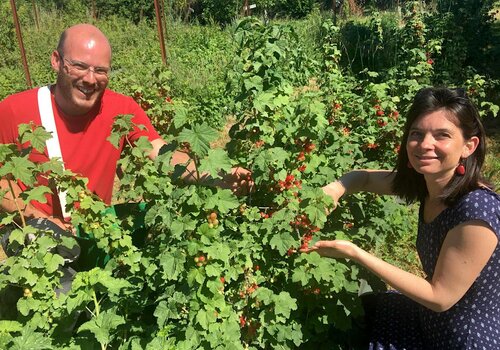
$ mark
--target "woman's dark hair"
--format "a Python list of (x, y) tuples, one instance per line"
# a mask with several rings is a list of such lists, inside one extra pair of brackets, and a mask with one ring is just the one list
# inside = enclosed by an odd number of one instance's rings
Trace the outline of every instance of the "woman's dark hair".
[(476, 135), (479, 139), (479, 144), (475, 151), (463, 161), (466, 171), (464, 175), (455, 174), (445, 188), (441, 198), (446, 205), (451, 205), (467, 193), (478, 188), (485, 183), (482, 179), (480, 173), (485, 158), (486, 150), (485, 133), (476, 107), (466, 95), (464, 89), (432, 88), (424, 88), (417, 93), (408, 113), (396, 167), (397, 174), (392, 184), (393, 191), (408, 202), (423, 201), (428, 193), (423, 175), (408, 167), (409, 161), (406, 146), (410, 129), (415, 121), (419, 118), (439, 110), (443, 110), (449, 113), (451, 122), (455, 123), (461, 130), (465, 141)]

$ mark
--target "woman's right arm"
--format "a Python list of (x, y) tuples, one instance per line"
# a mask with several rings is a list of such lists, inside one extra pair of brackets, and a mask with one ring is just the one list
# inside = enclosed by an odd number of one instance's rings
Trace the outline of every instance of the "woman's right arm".
[(394, 194), (392, 190), (392, 183), (396, 174), (395, 172), (388, 170), (374, 170), (366, 169), (364, 170), (354, 170), (347, 173), (342, 176), (337, 180), (327, 185), (322, 188), (326, 195), (330, 195), (336, 204), (343, 194), (351, 194), (359, 192), (369, 192), (384, 195), (390, 195)]

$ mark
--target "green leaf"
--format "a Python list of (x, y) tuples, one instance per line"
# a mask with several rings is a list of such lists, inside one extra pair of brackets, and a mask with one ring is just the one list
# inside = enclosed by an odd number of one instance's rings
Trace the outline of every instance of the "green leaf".
[(206, 266), (205, 270), (208, 277), (214, 277), (221, 276), (221, 267), (214, 264), (209, 264), (211, 265)]
[(230, 350), (228, 349), (234, 349), (243, 350), (244, 348), (240, 341), (241, 335), (241, 330), (238, 324), (235, 320), (228, 319), (224, 320), (220, 326), (220, 331), (223, 337), (225, 345), (227, 346), (222, 349)]
[(205, 209), (211, 209), (218, 208), (219, 212), (223, 214), (228, 212), (229, 210), (237, 208), (240, 205), (238, 200), (236, 197), (230, 190), (225, 189), (223, 190), (219, 190), (213, 195), (208, 198), (206, 202)]
[(271, 168), (281, 169), (285, 167), (285, 163), (288, 158), (288, 152), (283, 149), (284, 148), (276, 147), (261, 152), (256, 158), (255, 161), (255, 165), (258, 169), (255, 169), (257, 174), (262, 173), (267, 174)]
[(22, 329), (22, 324), (16, 321), (0, 320), (0, 333), (5, 332), (9, 333), (14, 332), (20, 332)]
[(164, 252), (160, 257), (159, 263), (162, 267), (163, 273), (162, 275), (164, 279), (169, 280), (176, 280), (180, 273), (184, 272), (184, 264), (186, 259), (182, 252), (178, 250), (174, 253), (170, 252)]
[(196, 322), (205, 330), (209, 329), (208, 328), (209, 322), (209, 318), (206, 310), (202, 309), (200, 310), (199, 310), (196, 316)]
[(314, 226), (322, 226), (326, 221), (327, 217), (326, 212), (324, 207), (319, 207), (313, 205), (307, 206), (304, 211), (304, 212), (308, 217), (311, 222)]
[(269, 305), (273, 300), (273, 293), (270, 289), (263, 287), (261, 287), (256, 290), (254, 295), (256, 299), (264, 303), (265, 305)]
[(38, 276), (28, 269), (20, 264), (14, 264), (9, 271), (10, 275), (15, 276), (16, 280), (20, 281), (25, 280), (27, 285), (33, 285), (37, 282), (38, 278)]
[(35, 331), (31, 326), (25, 326), (22, 331), (20, 336), (16, 337), (12, 340), (12, 346), (8, 349), (13, 350), (37, 350), (54, 349), (51, 343), (51, 340), (43, 334)]
[(21, 298), (17, 303), (17, 307), (20, 314), (24, 316), (28, 316), (31, 312), (32, 317), (33, 315), (33, 311), (39, 310), (42, 304), (41, 300), (40, 300), (33, 298)]
[(275, 95), (274, 93), (268, 92), (264, 92), (257, 94), (254, 101), (254, 106), (259, 112), (263, 112), (264, 113), (269, 109), (273, 109), (274, 105), (273, 102)]
[(226, 151), (220, 148), (216, 149), (209, 149), (207, 157), (200, 161), (199, 169), (198, 170), (202, 173), (207, 173), (214, 178), (220, 178), (219, 173), (221, 170), (227, 173), (231, 171), (232, 164), (228, 156)]
[(137, 140), (135, 141), (134, 146), (135, 148), (140, 150), (140, 155), (147, 154), (145, 155), (149, 154), (153, 147), (151, 143), (147, 137), (146, 136), (142, 136)]
[(24, 191), (23, 194), (23, 200), (27, 203), (33, 200), (37, 201), (41, 203), (46, 203), (47, 199), (45, 195), (47, 194), (51, 194), (52, 190), (48, 187), (43, 185), (39, 185), (29, 190)]
[(210, 143), (216, 140), (218, 136), (217, 131), (206, 124), (196, 124), (190, 129), (183, 129), (178, 136), (178, 140), (181, 142), (187, 142), (191, 145), (191, 149), (199, 158), (206, 156), (210, 147)]
[(15, 154), (14, 150), (12, 148), (16, 146), (13, 144), (0, 144), (0, 163), (5, 163), (8, 159), (11, 156)]
[(175, 115), (173, 119), (173, 123), (175, 127), (175, 128), (179, 129), (184, 126), (189, 122), (189, 115), (188, 111), (184, 105), (179, 105), (179, 103), (176, 103), (175, 111)]
[(8, 174), (12, 174), (14, 178), (20, 180), (25, 184), (29, 186), (33, 185), (35, 179), (33, 175), (34, 164), (28, 160), (28, 156), (23, 157), (14, 157), (7, 163), (0, 167), (0, 176), (4, 176)]
[(40, 253), (41, 252), (47, 252), (53, 248), (57, 246), (55, 239), (50, 236), (49, 236), (43, 235), (45, 236), (37, 237), (36, 242), (38, 244)]
[(166, 324), (168, 320), (173, 319), (178, 319), (179, 317), (178, 302), (172, 298), (168, 301), (161, 301), (156, 308), (154, 312), (154, 316), (157, 317), (157, 323), (158, 327), (163, 328)]
[(298, 268), (294, 269), (292, 276), (292, 281), (295, 282), (300, 282), (303, 287), (309, 283), (310, 275), (306, 270), (307, 269), (303, 266), (299, 266)]
[(84, 331), (89, 331), (94, 334), (95, 337), (100, 344), (109, 344), (113, 338), (113, 333), (117, 332), (117, 327), (126, 323), (123, 317), (112, 313), (107, 311), (101, 313), (96, 317), (85, 323), (80, 326), (78, 330), (78, 334)]
[(53, 273), (58, 270), (59, 266), (65, 265), (64, 264), (64, 259), (61, 255), (48, 253), (44, 256), (43, 260), (46, 266), (46, 269), (48, 273)]
[(42, 127), (38, 126), (35, 127), (34, 124), (24, 124), (19, 126), (19, 134), (21, 137), (21, 143), (29, 142), (33, 148), (37, 150), (38, 152), (43, 153), (46, 146), (46, 141), (54, 136)]
[[(8, 225), (14, 222), (14, 220), (17, 215), (17, 213), (16, 212), (12, 213), (0, 212), (0, 226), (7, 225)], [(3, 196), (2, 197), (3, 199)]]
[(215, 244), (211, 246), (206, 248), (204, 251), (213, 259), (220, 260), (227, 264), (229, 263), (229, 259), (231, 252), (230, 248), (225, 244), (223, 243), (215, 243)]
[(78, 291), (77, 293), (76, 291), (76, 296), (73, 296), (73, 291), (72, 293), (72, 297), (66, 299), (66, 309), (70, 314), (74, 311), (78, 309), (79, 310), (83, 310), (92, 299), (92, 297), (90, 293), (86, 293), (85, 291)]
[(295, 246), (298, 242), (293, 238), (291, 234), (287, 232), (282, 232), (277, 234), (276, 234), (271, 238), (270, 243), (271, 247), (278, 250), (280, 254), (284, 256), (290, 248)]
[(263, 81), (261, 77), (256, 75), (244, 80), (244, 84), (247, 91), (248, 90), (254, 89), (257, 91), (261, 91), (263, 88)]
[(202, 284), (204, 282), (205, 278), (205, 276), (202, 271), (204, 270), (197, 268), (192, 268), (188, 273), (187, 279), (189, 286), (193, 286), (196, 281), (198, 284)]
[(21, 229), (14, 229), (11, 233), (9, 237), (9, 243), (11, 244), (15, 242), (19, 244), (19, 245), (23, 245), (25, 240), (25, 235), (26, 237), (27, 232), (25, 232)]
[(286, 325), (287, 326), (279, 325), (274, 326), (278, 329), (278, 333), (276, 336), (278, 343), (283, 343), (291, 341), (298, 347), (301, 345), (303, 336), (300, 327), (295, 321), (291, 323)]
[(116, 148), (118, 148), (120, 143), (121, 139), (129, 133), (133, 128), (135, 124), (132, 121), (134, 116), (130, 114), (124, 115), (116, 115), (112, 128), (111, 135), (106, 139)]
[(188, 216), (182, 216), (177, 219), (172, 221), (170, 228), (174, 236), (178, 236), (181, 235), (187, 231), (193, 231), (196, 227), (196, 222), (193, 220)]
[(325, 261), (324, 262), (324, 258), (323, 261), (319, 261), (317, 267), (313, 268), (311, 272), (311, 273), (318, 282), (321, 282), (321, 280), (327, 281), (335, 279), (335, 271), (332, 267), (330, 263)]
[(275, 304), (275, 310), (276, 314), (280, 314), (288, 318), (290, 317), (290, 312), (293, 310), (297, 310), (297, 308), (296, 299), (292, 298), (288, 292), (282, 292), (278, 295), (276, 295), (273, 297)]
[(76, 275), (72, 285), (72, 289), (75, 290), (81, 289), (86, 290), (90, 288), (96, 288), (101, 291), (105, 291), (109, 294), (118, 294), (122, 289), (127, 288), (131, 286), (129, 282), (125, 280), (120, 278), (116, 278), (111, 275), (111, 271), (104, 270), (99, 268), (95, 268), (89, 271), (80, 272)]

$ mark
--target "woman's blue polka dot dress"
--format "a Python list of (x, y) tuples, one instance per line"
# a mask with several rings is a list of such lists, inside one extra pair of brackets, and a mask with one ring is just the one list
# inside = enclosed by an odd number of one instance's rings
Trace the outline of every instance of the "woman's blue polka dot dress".
[[(380, 295), (377, 302), (374, 325), (371, 334), (370, 349), (417, 349), (421, 350), (438, 349), (500, 349), (500, 244), (497, 244), (495, 251), (475, 282), (459, 302), (447, 311), (439, 313), (429, 310), (397, 292), (391, 292)], [(429, 224), (424, 223), (421, 207), (417, 240), (417, 249), (425, 272), (430, 279), (433, 275), (441, 246), (448, 231), (461, 223), (472, 220), (480, 220), (486, 222), (493, 230), (500, 241), (500, 196), (487, 189), (478, 189), (461, 198), (457, 204), (444, 210)]]

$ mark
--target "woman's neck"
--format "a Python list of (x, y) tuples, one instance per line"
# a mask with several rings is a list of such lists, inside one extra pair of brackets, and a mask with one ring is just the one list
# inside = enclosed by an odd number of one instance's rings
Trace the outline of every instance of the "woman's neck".
[(446, 175), (448, 176), (434, 177), (426, 176), (425, 179), (428, 192), (428, 197), (431, 202), (437, 201), (441, 201), (441, 197), (443, 193), (445, 188), (451, 179), (453, 175)]

